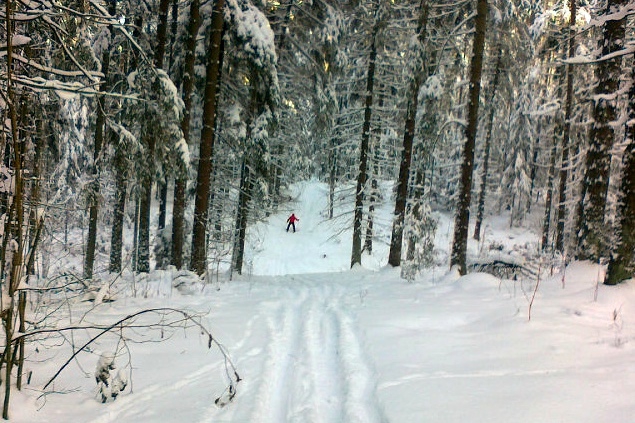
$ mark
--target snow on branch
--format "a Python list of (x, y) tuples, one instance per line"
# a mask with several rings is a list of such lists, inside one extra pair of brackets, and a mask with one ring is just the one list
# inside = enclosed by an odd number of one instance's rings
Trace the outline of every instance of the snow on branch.
[(62, 98), (71, 98), (77, 95), (96, 95), (101, 93), (94, 88), (78, 82), (65, 82), (57, 80), (48, 80), (40, 77), (30, 78), (17, 75), (11, 79), (17, 83), (35, 90), (53, 90)]
[[(11, 39), (11, 43), (12, 47), (18, 47), (26, 45), (30, 43), (31, 39), (32, 38), (22, 35), (13, 35)], [(0, 56), (2, 56), (6, 55), (7, 48), (7, 44), (6, 42), (4, 43), (0, 43)]]
[(135, 39), (129, 32), (124, 25), (119, 22), (115, 17), (111, 16), (107, 10), (96, 0), (89, 0), (89, 2), (99, 13), (97, 17), (101, 19), (104, 19), (107, 24), (111, 25), (119, 30), (135, 49), (145, 63), (153, 64), (152, 62), (145, 53), (144, 49), (139, 45)]
[(576, 56), (569, 59), (563, 60), (563, 63), (570, 64), (595, 64), (614, 59), (633, 54), (635, 53), (635, 44), (629, 44), (622, 49), (617, 51), (612, 52), (601, 57), (593, 58), (583, 55)]
[(594, 27), (601, 27), (605, 24), (610, 21), (618, 21), (623, 19), (631, 15), (635, 14), (635, 3), (628, 3), (623, 7), (617, 10), (598, 17), (594, 19), (591, 19), (584, 30)]
[(30, 59), (28, 59), (18, 54), (14, 53), (13, 60), (18, 61), (39, 71), (54, 75), (73, 78), (75, 77), (86, 76), (93, 80), (103, 78), (103, 73), (94, 71), (78, 70), (80, 71), (68, 71), (48, 66), (42, 65)]
[(237, 37), (242, 41), (244, 50), (251, 58), (255, 65), (261, 68), (269, 68), (275, 65), (277, 61), (277, 56), (275, 51), (274, 34), (265, 15), (248, 1), (244, 0), (228, 0), (225, 10), (225, 18), (228, 22), (232, 23)]

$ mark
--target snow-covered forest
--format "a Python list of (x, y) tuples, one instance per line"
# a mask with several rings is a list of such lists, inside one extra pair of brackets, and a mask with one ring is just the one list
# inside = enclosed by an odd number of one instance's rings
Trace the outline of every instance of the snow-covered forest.
[[(559, 1), (509, 0), (5, 0), (0, 3), (0, 108), (4, 124), (0, 136), (0, 269), (3, 354), (0, 359), (3, 418), (27, 421), (63, 421), (415, 422), (443, 415), (442, 421), (627, 421), (635, 407), (624, 394), (608, 388), (601, 393), (614, 409), (550, 405), (558, 418), (543, 417), (531, 405), (547, 403), (547, 393), (538, 393), (535, 385), (553, 379), (570, 397), (597, 394), (593, 388), (582, 388), (567, 357), (587, 345), (580, 367), (596, 386), (626, 386), (623, 369), (603, 361), (635, 366), (627, 357), (635, 270), (635, 4), (625, 0)], [(473, 379), (492, 379), (483, 402), (464, 400)], [(578, 329), (563, 341), (547, 331), (575, 320)], [(505, 393), (522, 413), (520, 418), (493, 400)], [(291, 212), (299, 217), (296, 234), (284, 232)], [(497, 345), (502, 371), (482, 349), (492, 348)], [(140, 394), (135, 401), (133, 369), (139, 369)], [(455, 347), (474, 356), (473, 362), (449, 353)], [(441, 333), (428, 351), (420, 338)], [(464, 391), (450, 402), (455, 378)], [(384, 338), (403, 348), (389, 352)], [(461, 309), (443, 305), (445, 295)], [(532, 342), (533, 357), (520, 347)], [(532, 361), (556, 354), (540, 366)]]

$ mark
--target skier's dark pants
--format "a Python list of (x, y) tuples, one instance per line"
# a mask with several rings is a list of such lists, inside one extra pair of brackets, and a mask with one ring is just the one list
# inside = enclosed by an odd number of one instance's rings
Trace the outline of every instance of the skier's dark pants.
[(290, 227), (292, 226), (293, 228), (293, 232), (297, 231), (296, 230), (295, 225), (293, 222), (289, 222), (289, 224), (287, 226), (286, 231), (288, 232)]

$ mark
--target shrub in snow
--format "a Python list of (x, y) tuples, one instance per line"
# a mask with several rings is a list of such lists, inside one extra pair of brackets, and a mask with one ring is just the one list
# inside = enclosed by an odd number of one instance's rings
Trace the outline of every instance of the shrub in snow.
[(405, 234), (409, 241), (409, 245), (405, 260), (402, 261), (401, 270), (401, 277), (409, 281), (413, 281), (422, 268), (430, 267), (434, 261), (434, 239), (438, 222), (431, 215), (431, 210), (427, 204), (421, 204), (409, 208), (406, 213), (406, 221), (410, 223), (406, 227)]
[(202, 282), (200, 277), (194, 272), (186, 270), (178, 270), (174, 276), (173, 274), (173, 279), (172, 286), (177, 289), (180, 293), (184, 294), (189, 295), (201, 292), (202, 288)]
[(95, 377), (102, 403), (107, 402), (109, 398), (115, 399), (126, 387), (128, 382), (126, 373), (121, 369), (115, 373), (114, 370), (116, 369), (115, 360), (115, 355), (111, 353), (103, 353), (100, 357), (96, 366)]

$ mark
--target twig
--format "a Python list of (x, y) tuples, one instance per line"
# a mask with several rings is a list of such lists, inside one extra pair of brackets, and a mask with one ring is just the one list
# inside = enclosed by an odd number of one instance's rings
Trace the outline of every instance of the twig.
[(529, 304), (528, 313), (528, 321), (532, 320), (531, 319), (531, 312), (534, 300), (540, 283), (541, 269), (542, 262), (540, 260), (539, 265), (539, 267), (537, 277), (535, 288), (533, 292), (533, 294)]
[[(182, 310), (171, 308), (155, 308), (151, 309), (145, 309), (127, 316), (110, 325), (104, 326), (75, 326), (56, 329), (41, 329), (19, 335), (13, 338), (12, 342), (16, 342), (24, 338), (40, 334), (61, 332), (82, 329), (97, 329), (102, 331), (86, 342), (73, 353), (44, 386), (43, 389), (46, 389), (76, 357), (81, 352), (105, 334), (115, 329), (142, 327), (174, 327), (175, 322), (163, 321), (157, 323), (133, 325), (124, 325), (124, 323), (135, 318), (145, 314), (158, 314), (162, 316), (172, 313), (180, 314), (183, 318), (176, 323), (189, 322), (198, 327), (202, 334), (207, 335), (208, 339), (208, 349), (215, 345), (224, 357), (227, 375), (230, 380), (230, 384), (235, 391), (234, 384), (239, 382), (241, 379), (224, 346), (217, 341), (212, 335), (207, 328), (198, 321), (190, 314)], [(230, 377), (232, 372), (235, 377)]]

